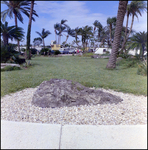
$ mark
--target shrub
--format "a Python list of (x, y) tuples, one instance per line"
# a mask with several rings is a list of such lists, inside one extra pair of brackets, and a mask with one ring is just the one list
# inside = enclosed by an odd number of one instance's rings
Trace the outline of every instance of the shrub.
[(14, 58), (18, 57), (20, 53), (14, 50), (16, 48), (12, 45), (5, 45), (7, 46), (1, 45), (1, 62), (2, 62), (6, 63), (9, 59), (10, 61), (10, 58), (14, 57)]
[(58, 50), (56, 50), (54, 54), (57, 55), (62, 53)]
[(1, 71), (8, 71), (17, 70), (21, 70), (21, 68), (16, 66), (9, 66), (9, 65), (1, 69)]
[[(48, 48), (42, 48), (40, 52), (41, 56), (42, 55), (47, 55), (50, 49)], [(45, 53), (46, 54), (44, 54), (44, 53)]]
[(33, 48), (31, 49), (29, 50), (31, 50), (31, 54), (35, 55), (36, 53), (37, 55), (37, 49)]
[(148, 76), (147, 75), (147, 60), (145, 59), (140, 63), (138, 65), (137, 74), (140, 75)]
[(19, 49), (23, 52), (25, 52), (27, 50), (24, 48)]

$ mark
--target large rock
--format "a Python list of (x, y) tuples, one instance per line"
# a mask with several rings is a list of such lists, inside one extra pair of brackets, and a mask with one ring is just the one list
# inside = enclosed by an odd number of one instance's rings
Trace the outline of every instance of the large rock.
[(38, 88), (35, 92), (33, 96), (32, 103), (33, 104), (40, 107), (44, 108), (48, 107), (46, 108), (53, 107), (51, 108), (57, 107), (61, 107), (66, 106), (70, 107), (71, 106), (85, 105), (94, 104), (92, 105), (100, 104), (113, 103), (117, 104), (117, 103), (122, 101), (122, 99), (120, 97), (112, 95), (113, 94), (102, 92), (104, 91), (91, 89), (80, 84), (76, 82), (70, 81), (72, 80), (60, 79), (51, 79), (50, 81), (46, 81), (42, 82)]

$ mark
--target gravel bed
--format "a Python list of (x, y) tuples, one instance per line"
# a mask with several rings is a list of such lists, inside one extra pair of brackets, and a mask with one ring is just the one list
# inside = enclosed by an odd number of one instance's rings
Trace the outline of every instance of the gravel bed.
[(111, 90), (99, 89), (105, 92), (106, 92), (119, 96), (123, 99), (123, 101), (117, 104), (91, 105), (87, 106), (85, 105), (69, 107), (53, 108), (43, 108), (37, 107), (31, 104), (32, 98), (34, 93), (37, 88), (38, 87), (34, 88), (28, 88), (18, 92), (1, 97), (1, 118), (2, 120), (6, 120), (24, 122), (50, 123), (51, 124), (61, 124), (63, 125), (68, 124), (73, 125), (71, 124), (80, 125), (128, 125), (147, 124), (147, 96), (136, 96), (132, 94), (122, 93), (123, 92), (118, 92)]

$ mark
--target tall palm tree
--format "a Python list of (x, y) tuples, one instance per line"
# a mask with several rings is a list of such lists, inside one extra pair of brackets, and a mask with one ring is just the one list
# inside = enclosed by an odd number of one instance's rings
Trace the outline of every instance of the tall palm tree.
[(128, 49), (132, 49), (139, 50), (140, 48), (140, 55), (142, 58), (143, 60), (144, 50), (145, 52), (147, 50), (146, 46), (147, 48), (147, 32), (143, 31), (144, 32), (135, 33), (131, 38), (130, 36), (130, 41), (128, 43)]
[(57, 29), (58, 31), (60, 26), (59, 23), (58, 23), (54, 24), (55, 39), (57, 45), (57, 34), (58, 36)]
[(35, 47), (35, 45), (39, 46), (42, 42), (42, 40), (39, 36), (38, 38), (34, 38), (33, 42)]
[(77, 43), (81, 42), (77, 40), (80, 38), (78, 38), (78, 34), (79, 36), (81, 32), (80, 33), (80, 29), (81, 28), (77, 27), (73, 30), (75, 30), (75, 42), (79, 48), (81, 46)]
[[(33, 13), (33, 9), (35, 2), (34, 4), (34, 0), (32, 1), (31, 2), (30, 13), (28, 26), (27, 37), (27, 42), (26, 53), (26, 57), (25, 55), (26, 59), (31, 59), (30, 50), (30, 44), (31, 30), (32, 19)], [(35, 10), (34, 12), (36, 13)], [(37, 13), (36, 15), (38, 16)]]
[(51, 35), (51, 32), (47, 30), (46, 32), (44, 28), (43, 28), (41, 33), (40, 33), (36, 31), (36, 33), (42, 38), (43, 44), (44, 49), (45, 48), (45, 44), (44, 40), (50, 33)]
[(76, 30), (69, 28), (65, 31), (67, 32), (66, 39), (64, 43), (64, 47), (69, 37), (70, 36), (75, 37), (76, 35), (75, 31)]
[[(6, 2), (8, 1), (2, 1), (1, 4), (3, 4), (7, 5), (8, 9), (7, 9), (2, 12), (1, 11), (1, 16), (3, 23), (8, 15), (10, 18), (13, 18), (13, 14), (15, 18), (15, 24), (17, 28), (17, 20), (18, 18), (20, 22), (23, 23), (23, 18), (21, 14), (22, 13), (26, 15), (28, 17), (29, 17), (30, 11), (30, 4), (32, 4), (28, 1), (12, 1)], [(18, 40), (18, 48), (20, 52), (19, 42)], [(33, 14), (37, 16), (38, 15), (34, 12), (36, 11), (33, 11)], [(35, 20), (32, 16), (32, 20), (35, 21)]]
[(62, 32), (65, 32), (66, 27), (67, 28), (71, 28), (66, 24), (64, 23), (68, 21), (63, 19), (62, 18), (61, 22), (56, 24), (56, 28), (57, 26), (56, 30), (58, 31), (57, 36), (58, 34), (58, 44), (60, 44), (61, 36), (62, 36)]
[(119, 5), (118, 9), (117, 18), (115, 30), (114, 40), (113, 43), (111, 54), (109, 58), (109, 60), (107, 64), (106, 68), (110, 69), (114, 69), (116, 66), (116, 59), (119, 47), (121, 35), (123, 24), (124, 18), (126, 11), (128, 1), (119, 1)]
[(19, 41), (23, 39), (24, 37), (24, 35), (23, 28), (18, 27), (14, 26), (8, 26), (8, 22), (5, 22), (4, 25), (1, 21), (1, 35), (3, 39), (3, 42), (5, 46), (8, 45), (8, 41), (9, 39), (14, 40), (12, 39), (16, 40), (20, 40)]
[[(127, 5), (127, 9), (126, 14), (127, 18), (126, 25), (125, 34), (124, 41), (122, 45), (121, 51), (122, 53), (125, 48), (125, 45), (129, 36), (131, 33), (134, 21), (134, 17), (136, 16), (138, 20), (138, 13), (141, 17), (142, 16), (142, 12), (145, 11), (147, 11), (146, 3), (143, 1), (132, 1), (131, 3)], [(132, 20), (130, 29), (128, 35), (127, 32), (128, 26), (129, 16), (132, 15)]]
[(110, 18), (107, 18), (107, 25), (109, 25), (110, 33), (110, 42), (111, 46), (113, 42), (112, 39), (112, 31), (113, 29), (116, 25), (116, 17), (111, 17), (113, 18), (108, 17)]
[(93, 35), (93, 28), (90, 26), (86, 25), (85, 27), (80, 28), (80, 35), (82, 36), (81, 40), (82, 42), (83, 48), (85, 51), (86, 46), (87, 48), (88, 39), (91, 38), (89, 37)]

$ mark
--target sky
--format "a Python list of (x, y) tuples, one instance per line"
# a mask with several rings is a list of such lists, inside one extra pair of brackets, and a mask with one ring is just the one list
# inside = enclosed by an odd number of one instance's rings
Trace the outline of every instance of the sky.
[[(107, 24), (107, 18), (110, 17), (116, 17), (118, 9), (119, 1), (35, 1), (36, 5), (35, 4), (34, 9), (37, 13), (39, 17), (34, 16), (36, 22), (32, 21), (31, 38), (31, 44), (33, 44), (33, 39), (39, 37), (39, 35), (35, 32), (37, 31), (41, 33), (43, 28), (50, 31), (52, 33), (46, 38), (45, 39), (45, 45), (50, 45), (51, 41), (55, 40), (54, 25), (54, 24), (59, 23), (63, 19), (67, 20), (66, 24), (70, 26), (73, 29), (77, 27), (83, 27), (87, 25), (92, 26), (93, 28), (93, 24), (95, 20), (97, 20), (104, 26), (108, 25)], [(141, 31), (142, 33), (143, 31), (147, 32), (147, 13), (143, 11), (142, 16), (143, 17), (139, 16), (139, 19), (135, 18), (134, 21), (133, 29), (137, 32)], [(22, 14), (22, 15), (24, 19), (23, 24), (18, 20), (18, 26), (23, 28), (25, 33), (24, 41), (19, 43), (23, 45), (26, 44), (26, 38), (29, 19), (26, 15)], [(15, 25), (14, 18), (14, 17), (10, 19), (9, 17), (6, 17), (6, 20), (10, 26)], [(7, 9), (8, 8), (5, 4), (1, 4), (1, 12)], [(65, 35), (63, 35), (61, 39), (61, 43), (65, 41), (66, 39), (66, 32)], [(69, 37), (67, 43), (72, 42), (75, 38)], [(125, 26), (126, 24), (126, 16), (125, 16), (123, 25)], [(129, 25), (130, 26), (132, 18), (130, 16)], [(15, 41), (11, 42), (14, 43), (18, 43)]]

